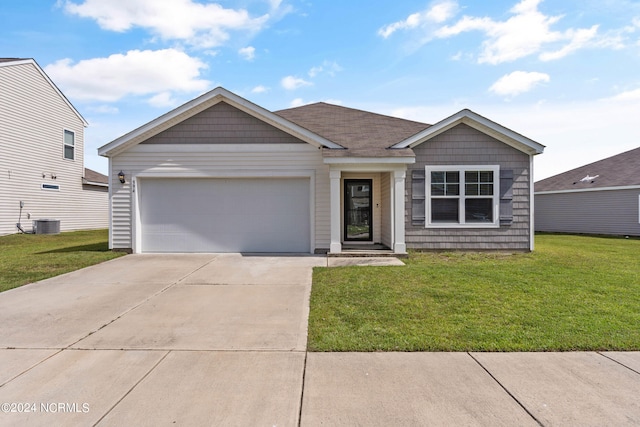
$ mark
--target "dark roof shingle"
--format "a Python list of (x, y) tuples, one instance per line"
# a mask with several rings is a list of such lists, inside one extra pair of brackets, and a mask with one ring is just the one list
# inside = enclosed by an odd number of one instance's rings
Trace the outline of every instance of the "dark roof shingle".
[(83, 179), (88, 182), (99, 183), (104, 184), (108, 184), (108, 176), (102, 174), (87, 168), (84, 168), (84, 175)]
[(598, 161), (568, 171), (542, 180), (535, 183), (535, 192), (548, 191), (577, 190), (581, 189), (614, 187), (636, 185), (640, 185), (640, 147), (635, 149)]
[(429, 124), (422, 123), (321, 102), (273, 112), (281, 117), (348, 149), (346, 150), (323, 150), (326, 156), (353, 156), (364, 157), (413, 156), (413, 151), (409, 149), (388, 149), (393, 145), (428, 128)]

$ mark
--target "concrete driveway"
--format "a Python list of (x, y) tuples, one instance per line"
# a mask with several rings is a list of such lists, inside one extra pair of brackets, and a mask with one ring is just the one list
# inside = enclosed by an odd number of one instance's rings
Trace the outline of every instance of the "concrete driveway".
[(310, 256), (278, 257), (205, 254), (201, 255), (131, 255), (0, 294), (0, 425), (95, 425), (106, 426), (209, 425), (240, 426), (397, 425), (640, 425), (640, 355), (636, 353), (309, 353), (305, 351), (312, 267), (351, 262)]

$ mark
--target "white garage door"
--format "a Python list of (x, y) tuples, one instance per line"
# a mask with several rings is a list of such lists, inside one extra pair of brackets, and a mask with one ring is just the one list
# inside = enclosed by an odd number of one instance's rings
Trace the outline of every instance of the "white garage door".
[(310, 252), (310, 180), (305, 178), (284, 178), (182, 179), (172, 178), (168, 179), (142, 179), (139, 184), (142, 248), (142, 252)]

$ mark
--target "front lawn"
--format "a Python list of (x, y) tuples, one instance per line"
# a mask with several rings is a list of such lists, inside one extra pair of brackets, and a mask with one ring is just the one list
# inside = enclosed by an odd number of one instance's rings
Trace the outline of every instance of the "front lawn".
[(537, 235), (535, 252), (528, 254), (456, 253), (411, 253), (404, 267), (360, 267), (318, 268), (314, 269), (309, 326), (308, 348), (312, 351), (559, 351), (582, 350), (640, 350), (640, 240), (566, 235)]
[(108, 250), (108, 230), (90, 230), (88, 231), (67, 232), (56, 235), (15, 234), (0, 237), (0, 292), (6, 290), (82, 268), (124, 255)]

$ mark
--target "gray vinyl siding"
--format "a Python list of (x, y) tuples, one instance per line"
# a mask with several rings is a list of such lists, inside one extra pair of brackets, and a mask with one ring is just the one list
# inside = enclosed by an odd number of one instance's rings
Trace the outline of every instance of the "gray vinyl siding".
[(640, 198), (640, 189), (628, 189), (624, 190), (612, 190), (580, 192), (545, 194), (535, 194), (535, 231), (595, 234), (626, 235), (640, 236), (639, 210)]
[[(206, 146), (191, 145), (173, 144), (160, 144), (154, 145), (140, 144), (112, 158), (111, 166), (112, 186), (112, 246), (116, 249), (133, 249), (132, 237), (134, 217), (132, 213), (134, 196), (132, 192), (132, 178), (140, 174), (152, 174), (157, 177), (187, 176), (212, 177), (233, 173), (237, 175), (259, 173), (281, 176), (290, 171), (308, 171), (314, 176), (315, 184), (314, 217), (315, 249), (328, 249), (330, 244), (329, 177), (329, 167), (323, 163), (321, 151), (307, 144), (296, 144), (294, 149), (287, 149), (288, 145), (281, 145), (282, 150), (275, 151), (271, 148), (262, 150), (236, 152), (233, 145), (217, 146), (228, 150), (216, 151), (208, 150)], [(124, 185), (119, 182), (117, 174), (121, 169), (127, 177)]]
[(234, 107), (224, 102), (221, 102), (146, 140), (141, 144), (220, 144), (275, 143), (305, 143), (298, 139)]
[[(531, 180), (529, 168), (530, 156), (464, 124), (460, 124), (445, 132), (415, 147), (416, 163), (408, 167), (405, 203), (406, 244), (408, 248), (427, 250), (530, 250), (530, 196)], [(427, 228), (423, 225), (412, 224), (412, 193), (411, 179), (413, 170), (423, 170), (428, 165), (499, 165), (501, 169), (513, 170), (514, 179), (513, 188), (513, 222), (509, 225), (496, 228)]]
[(392, 233), (392, 225), (391, 218), (393, 205), (393, 201), (391, 199), (391, 186), (390, 173), (381, 173), (380, 186), (381, 212), (380, 217), (381, 221), (381, 243), (391, 248), (393, 244)]
[[(33, 64), (28, 63), (0, 67), (0, 144), (2, 151), (0, 159), (0, 235), (17, 232), (16, 224), (19, 217), (19, 201), (25, 204), (21, 220), (23, 227), (31, 229), (31, 220), (45, 218), (60, 219), (62, 231), (96, 228), (106, 228), (108, 224), (108, 194), (101, 190), (96, 191), (83, 189), (84, 124), (74, 111), (48, 82)], [(75, 132), (75, 160), (63, 159), (64, 129)], [(61, 186), (59, 191), (41, 190), (41, 184), (55, 184)], [(27, 219), (27, 213), (31, 214), (31, 219)]]

